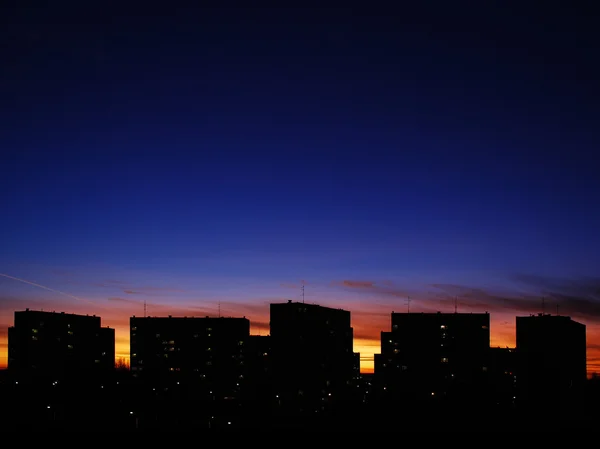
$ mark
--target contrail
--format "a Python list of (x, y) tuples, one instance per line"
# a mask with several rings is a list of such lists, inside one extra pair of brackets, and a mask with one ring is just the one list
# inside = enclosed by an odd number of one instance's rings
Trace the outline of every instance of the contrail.
[(40, 288), (74, 299), (78, 301), (86, 302), (98, 306), (98, 304), (88, 300), (80, 298), (70, 294), (50, 288), (50, 287), (45, 286), (26, 280), (11, 276), (6, 274), (0, 273), (0, 277), (1, 276), (17, 281), (34, 286)]

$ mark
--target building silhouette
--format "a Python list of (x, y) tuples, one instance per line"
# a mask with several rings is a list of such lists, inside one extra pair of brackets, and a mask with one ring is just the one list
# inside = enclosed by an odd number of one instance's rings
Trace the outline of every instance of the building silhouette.
[(278, 402), (284, 407), (288, 404), (293, 404), (300, 410), (324, 410), (337, 400), (343, 398), (350, 387), (355, 373), (355, 364), (356, 356), (353, 350), (353, 330), (351, 326), (351, 315), (349, 311), (310, 304), (289, 301), (285, 303), (270, 304), (271, 364), (274, 392)]
[(26, 310), (14, 313), (14, 326), (8, 329), (8, 368), (13, 376), (19, 378), (65, 380), (86, 382), (109, 375), (115, 368), (115, 329), (101, 326), (101, 317), (50, 312)]
[(490, 403), (497, 409), (504, 410), (511, 410), (515, 409), (517, 402), (517, 381), (516, 368), (517, 364), (516, 349), (507, 347), (503, 348), (499, 347), (490, 348), (489, 376), (488, 383), (488, 391)]
[(489, 365), (490, 318), (488, 313), (441, 313), (391, 313), (392, 331), (381, 333), (381, 353), (375, 355), (375, 374), (379, 394), (384, 398), (418, 403), (447, 402), (455, 400), (463, 404), (473, 400), (480, 400), (486, 382)]
[(525, 408), (554, 417), (558, 414), (571, 417), (579, 416), (582, 412), (582, 402), (587, 376), (586, 345), (586, 326), (566, 316), (542, 314), (523, 317), (516, 317), (517, 383), (519, 403)]
[(245, 374), (245, 346), (249, 338), (250, 322), (245, 318), (215, 317), (134, 317), (130, 317), (130, 354), (132, 375), (141, 380), (163, 387), (183, 382), (200, 390), (224, 397), (237, 397)]

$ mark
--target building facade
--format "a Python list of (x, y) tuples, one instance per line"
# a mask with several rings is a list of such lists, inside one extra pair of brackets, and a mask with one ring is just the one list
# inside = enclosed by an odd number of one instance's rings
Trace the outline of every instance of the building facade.
[(324, 407), (339, 397), (343, 397), (355, 376), (355, 363), (357, 355), (353, 352), (353, 330), (351, 326), (351, 315), (349, 311), (310, 304), (289, 301), (270, 305), (271, 359), (271, 366), (276, 396), (282, 401), (305, 402), (311, 406), (317, 403)]
[(535, 409), (545, 414), (562, 414), (566, 416), (577, 416), (583, 409), (582, 402), (587, 376), (586, 345), (586, 326), (566, 316), (541, 314), (522, 317), (516, 317), (517, 384), (519, 402), (525, 409)]
[(130, 317), (130, 353), (132, 374), (137, 378), (157, 385), (166, 386), (179, 382), (183, 382), (225, 397), (236, 396), (239, 392), (246, 368), (245, 349), (249, 337), (250, 323), (247, 318), (211, 317), (134, 317)]
[(385, 391), (385, 396), (408, 401), (446, 401), (455, 399), (465, 403), (478, 397), (485, 386), (489, 366), (490, 318), (488, 313), (441, 313), (392, 313), (391, 318), (392, 331), (381, 333), (381, 353), (375, 355), (375, 372), (378, 388)]
[(18, 377), (65, 379), (87, 382), (93, 377), (102, 377), (112, 372), (115, 365), (115, 336), (114, 329), (101, 326), (101, 317), (62, 313), (26, 310), (14, 313), (14, 326), (8, 329), (8, 369)]

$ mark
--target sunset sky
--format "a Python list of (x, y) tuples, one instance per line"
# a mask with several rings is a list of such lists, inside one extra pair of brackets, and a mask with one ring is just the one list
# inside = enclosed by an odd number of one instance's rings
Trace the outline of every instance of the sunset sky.
[(104, 324), (116, 328), (118, 356), (128, 357), (128, 318), (142, 313), (145, 300), (150, 315), (217, 315), (219, 301), (222, 315), (249, 316), (254, 333), (267, 334), (269, 302), (301, 299), (300, 285), (305, 282), (306, 301), (351, 310), (357, 350), (363, 354), (363, 370), (372, 369), (372, 355), (379, 350), (379, 332), (389, 329), (391, 311), (407, 311), (407, 297), (411, 296), (411, 311), (453, 311), (456, 297), (460, 311), (491, 312), (493, 345), (514, 345), (515, 315), (541, 312), (544, 296), (547, 312), (567, 314), (588, 325), (589, 371), (600, 370), (600, 252), (599, 99), (597, 54), (591, 43), (600, 41), (591, 13), (576, 18), (569, 9), (534, 11), (521, 4), (518, 19), (499, 6), (474, 6), (461, 11), (436, 4), (436, 9), (412, 5), (401, 11), (352, 10), (242, 9), (175, 10), (167, 3), (158, 10), (120, 10), (118, 17), (103, 10), (15, 9), (0, 15), (3, 69), (0, 75), (0, 367), (6, 364), (6, 333), (15, 311), (29, 308), (101, 315)]

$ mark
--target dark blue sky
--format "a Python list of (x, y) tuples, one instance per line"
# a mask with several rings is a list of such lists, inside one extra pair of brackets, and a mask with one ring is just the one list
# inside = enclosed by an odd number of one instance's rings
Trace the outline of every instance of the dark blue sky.
[(475, 2), (451, 9), (442, 2), (425, 2), (422, 8), (376, 9), (295, 9), (176, 9), (164, 3), (157, 8), (103, 11), (84, 5), (82, 9), (6, 10), (3, 14), (2, 93), (0, 271), (24, 277), (37, 273), (28, 264), (83, 267), (103, 264), (182, 275), (244, 277), (260, 280), (421, 277), (470, 276), (522, 273), (574, 276), (596, 275), (600, 264), (598, 148), (598, 34), (588, 13), (546, 5), (541, 9), (480, 6)]

